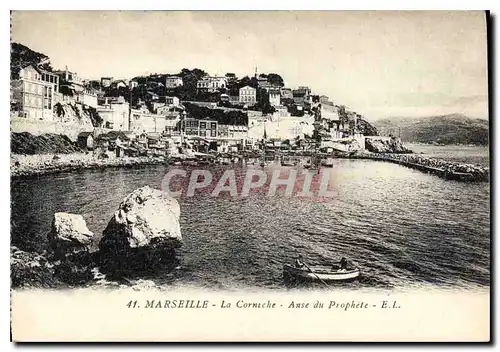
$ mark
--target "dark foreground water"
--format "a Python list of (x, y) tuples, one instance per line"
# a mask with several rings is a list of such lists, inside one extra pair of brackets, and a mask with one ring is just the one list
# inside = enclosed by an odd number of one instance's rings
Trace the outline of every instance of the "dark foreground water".
[[(213, 198), (202, 194), (189, 198), (181, 198), (181, 223), (184, 245), (180, 251), (182, 266), (174, 275), (166, 273), (152, 279), (159, 284), (192, 285), (201, 287), (239, 289), (263, 287), (283, 288), (282, 265), (301, 253), (310, 264), (330, 262), (345, 256), (362, 270), (362, 279), (342, 286), (351, 288), (378, 287), (384, 288), (428, 285), (473, 287), (489, 285), (490, 268), (489, 187), (488, 183), (463, 183), (445, 180), (394, 164), (363, 160), (335, 160), (330, 186), (336, 196), (330, 199), (286, 197), (280, 192), (274, 197), (256, 194), (243, 198)], [(12, 180), (12, 243), (26, 250), (39, 250), (45, 246), (53, 213), (59, 211), (79, 213), (85, 217), (89, 228), (99, 237), (121, 200), (131, 191), (146, 184), (158, 189), (168, 168), (164, 165), (140, 169), (116, 169), (44, 176), (27, 180)], [(255, 166), (239, 165), (241, 171)]]

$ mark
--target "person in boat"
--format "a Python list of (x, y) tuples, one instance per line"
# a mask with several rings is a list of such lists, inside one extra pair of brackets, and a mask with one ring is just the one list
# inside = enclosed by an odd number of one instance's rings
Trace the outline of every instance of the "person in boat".
[(344, 257), (342, 257), (339, 264), (340, 264), (340, 269), (343, 270), (347, 269), (347, 259)]
[(302, 255), (299, 255), (297, 259), (295, 261), (295, 265), (297, 268), (301, 268), (304, 267), (304, 264)]

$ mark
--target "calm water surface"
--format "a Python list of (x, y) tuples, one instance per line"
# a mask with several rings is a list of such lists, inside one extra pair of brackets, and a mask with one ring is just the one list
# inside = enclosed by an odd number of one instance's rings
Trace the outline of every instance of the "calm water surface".
[[(336, 196), (331, 198), (313, 198), (286, 197), (280, 191), (273, 197), (257, 194), (242, 198), (220, 197), (215, 198), (200, 194), (179, 200), (181, 207), (181, 226), (184, 242), (179, 254), (182, 262), (182, 268), (173, 274), (158, 275), (152, 279), (159, 284), (192, 285), (200, 287), (238, 289), (264, 287), (274, 289), (283, 288), (282, 264), (293, 260), (301, 252), (310, 264), (330, 262), (345, 256), (362, 270), (360, 281), (340, 285), (351, 288), (376, 287), (450, 286), (468, 288), (489, 285), (490, 270), (489, 185), (485, 183), (463, 183), (445, 180), (397, 165), (365, 160), (338, 160), (331, 170), (330, 187)], [(121, 200), (131, 191), (146, 184), (159, 189), (168, 166), (154, 166), (141, 169), (110, 169), (99, 171), (88, 170), (71, 174), (48, 175), (27, 180), (12, 180), (12, 243), (27, 251), (44, 249), (53, 213), (61, 211), (83, 214), (90, 230), (99, 237)], [(240, 173), (253, 166), (241, 165), (236, 167)]]
[(477, 164), (482, 166), (489, 167), (489, 154), (488, 147), (482, 146), (456, 146), (452, 145), (448, 146), (438, 146), (423, 144), (408, 144), (407, 147), (415, 153), (420, 153), (430, 157), (463, 163)]

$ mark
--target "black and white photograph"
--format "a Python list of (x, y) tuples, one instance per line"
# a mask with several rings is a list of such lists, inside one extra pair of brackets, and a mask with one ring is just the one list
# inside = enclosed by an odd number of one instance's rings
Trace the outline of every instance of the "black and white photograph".
[(11, 11), (10, 76), (10, 225), (11, 319), (13, 341), (159, 341), (192, 342), (206, 341), (453, 342), (490, 340), (491, 229), (490, 224), (490, 117), (488, 89), (488, 11), (45, 11)]

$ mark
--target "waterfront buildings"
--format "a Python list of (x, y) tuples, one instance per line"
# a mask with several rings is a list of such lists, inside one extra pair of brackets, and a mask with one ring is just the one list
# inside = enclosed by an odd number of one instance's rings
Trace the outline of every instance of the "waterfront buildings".
[(168, 137), (173, 137), (180, 136), (180, 121), (179, 117), (173, 118), (171, 118), (167, 116), (165, 116), (165, 120), (164, 135)]
[(19, 80), (12, 81), (12, 97), (16, 102), (15, 110), (19, 116), (39, 120), (53, 120), (53, 110), (55, 94), (59, 91), (59, 76), (39, 68), (33, 65), (30, 65), (21, 69), (19, 73)]
[(59, 82), (60, 87), (59, 90), (63, 95), (67, 95), (72, 98), (74, 102), (86, 105), (95, 108), (97, 107), (97, 91), (89, 85), (86, 85), (84, 80), (75, 72), (68, 71), (68, 67), (66, 67), (65, 70), (54, 71), (54, 75), (55, 74), (59, 76)]
[(98, 101), (97, 96), (97, 91), (94, 89), (88, 87), (84, 87), (83, 91), (76, 94), (75, 97), (75, 101), (88, 106), (95, 108), (97, 108), (98, 103), (96, 102)]
[(129, 131), (129, 105), (122, 96), (117, 98), (105, 98), (104, 104), (98, 105), (97, 110), (103, 121), (103, 128), (121, 131)]
[(218, 137), (242, 139), (248, 138), (248, 127), (244, 125), (229, 125), (219, 124), (218, 127)]
[(78, 134), (77, 139), (77, 145), (81, 148), (85, 150), (89, 149), (93, 149), (94, 145), (94, 141), (93, 132), (82, 132)]
[(81, 77), (77, 73), (69, 71), (67, 65), (65, 70), (54, 71), (54, 74), (58, 75), (60, 79), (60, 91), (62, 87), (63, 88), (70, 90), (73, 92), (83, 92), (84, 88), (84, 83)]
[(181, 121), (181, 126), (180, 131), (187, 141), (188, 140), (195, 141), (198, 145), (202, 142), (210, 149), (219, 151), (220, 152), (226, 152), (234, 150), (240, 150), (247, 145), (248, 137), (248, 127), (243, 125), (232, 125), (220, 124), (214, 120), (188, 118)]
[(141, 109), (131, 109), (130, 114), (131, 114), (130, 125), (130, 131), (135, 133), (140, 132), (155, 132), (160, 131), (164, 129), (164, 123), (161, 122), (165, 120), (165, 117), (159, 119), (160, 115), (150, 113), (148, 109), (143, 108)]
[(256, 89), (252, 87), (248, 86), (246, 86), (239, 89), (239, 102), (248, 105), (254, 105), (256, 102)]
[(214, 120), (202, 120), (191, 118), (187, 118), (182, 121), (181, 126), (182, 131), (187, 137), (191, 136), (204, 137), (209, 137), (213, 138), (217, 137), (218, 123)]

